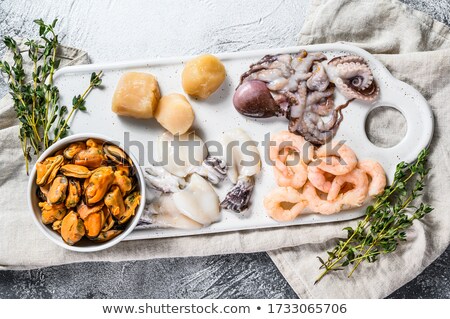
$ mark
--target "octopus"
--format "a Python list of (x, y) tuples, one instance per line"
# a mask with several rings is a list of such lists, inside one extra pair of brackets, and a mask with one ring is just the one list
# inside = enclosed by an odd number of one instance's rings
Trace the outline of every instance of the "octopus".
[[(321, 52), (309, 52), (303, 50), (294, 54), (267, 55), (257, 62), (251, 65), (248, 71), (242, 74), (240, 81), (233, 98), (233, 103), (237, 111), (245, 116), (258, 118), (277, 117), (285, 117), (289, 120), (288, 131), (302, 136), (308, 141), (315, 145), (322, 145), (330, 141), (336, 133), (343, 118), (342, 110), (351, 102), (356, 99), (367, 102), (375, 101), (379, 94), (379, 89), (368, 64), (362, 57), (353, 55), (336, 57), (325, 63), (327, 57)], [(336, 89), (341, 92), (348, 101), (341, 105), (334, 105), (334, 94)]]

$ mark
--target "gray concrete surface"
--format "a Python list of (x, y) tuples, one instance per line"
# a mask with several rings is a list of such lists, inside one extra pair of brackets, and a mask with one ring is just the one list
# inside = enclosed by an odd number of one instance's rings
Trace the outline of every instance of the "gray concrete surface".
[[(0, 298), (296, 298), (295, 294), (265, 253), (202, 257), (111, 263), (105, 262), (75, 264), (24, 271), (0, 271)], [(127, 1), (127, 9), (116, 7), (121, 5), (115, 1), (28, 1), (2, 0), (0, 4), (0, 38), (7, 34), (25, 37), (34, 35), (32, 20), (39, 17), (49, 20), (56, 16), (60, 16), (63, 33), (62, 42), (67, 45), (80, 47), (88, 51), (94, 63), (137, 58), (144, 56), (165, 56), (196, 53), (206, 49), (212, 52), (262, 48), (270, 42), (272, 47), (293, 44), (306, 14), (307, 0), (274, 2), (253, 0), (244, 4), (250, 8), (258, 6), (258, 10), (235, 10), (243, 22), (221, 30), (212, 37), (209, 24), (215, 17), (204, 18), (201, 25), (193, 27), (199, 32), (186, 35), (177, 35), (174, 29), (168, 29), (165, 37), (150, 46), (144, 46), (138, 40), (144, 36), (151, 41), (154, 30), (150, 28), (127, 35), (121, 25), (111, 24), (111, 17), (120, 18), (121, 14), (133, 16), (138, 10), (139, 1)], [(392, 294), (390, 298), (450, 298), (450, 248), (443, 255), (415, 279)], [(450, 0), (401, 0), (413, 8), (426, 12), (438, 20), (450, 25)], [(198, 4), (220, 13), (240, 5), (237, 1), (232, 3), (206, 0), (199, 0)], [(105, 34), (115, 33), (117, 49), (107, 46)], [(249, 38), (235, 41), (228, 36), (230, 32), (247, 34)], [(141, 23), (150, 17), (139, 15), (129, 23)], [(6, 84), (0, 82), (0, 97), (7, 92)], [(163, 13), (172, 17), (177, 9), (176, 4), (171, 11)], [(133, 42), (133, 50), (127, 49), (126, 42)], [(154, 4), (154, 11), (149, 13), (158, 15), (158, 5)], [(6, 48), (0, 43), (0, 57)], [(175, 46), (173, 40), (176, 35), (180, 42)], [(189, 14), (196, 14), (194, 10), (184, 9)], [(227, 16), (220, 22), (227, 24)], [(188, 19), (185, 23), (197, 23)]]

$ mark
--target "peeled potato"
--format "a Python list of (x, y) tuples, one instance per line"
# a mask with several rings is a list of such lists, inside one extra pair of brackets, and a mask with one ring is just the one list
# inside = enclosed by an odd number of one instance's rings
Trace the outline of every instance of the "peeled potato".
[(112, 106), (112, 111), (119, 115), (145, 119), (153, 117), (160, 98), (160, 92), (157, 80), (152, 74), (137, 72), (130, 72), (123, 74), (118, 83), (113, 97)]
[(179, 134), (183, 134), (187, 132), (192, 125), (194, 120), (194, 113), (191, 105), (188, 101), (185, 96), (180, 94), (174, 93), (162, 97), (159, 102), (155, 115), (156, 120), (166, 129), (174, 135)]
[(202, 55), (193, 59), (186, 63), (182, 73), (182, 84), (184, 91), (188, 94), (201, 99), (206, 99), (220, 87), (226, 76), (225, 68), (219, 59), (212, 55), (206, 54), (208, 55)]

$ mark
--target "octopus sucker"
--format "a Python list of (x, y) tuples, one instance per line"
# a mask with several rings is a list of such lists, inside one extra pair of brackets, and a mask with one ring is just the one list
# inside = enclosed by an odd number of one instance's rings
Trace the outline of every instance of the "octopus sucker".
[[(289, 120), (289, 131), (302, 136), (308, 141), (316, 145), (322, 145), (328, 142), (336, 133), (343, 118), (342, 109), (355, 99), (367, 102), (373, 102), (379, 95), (379, 89), (369, 65), (362, 57), (354, 55), (335, 57), (326, 63), (327, 57), (323, 52), (309, 52), (302, 50), (294, 54), (266, 55), (259, 61), (251, 65), (248, 71), (242, 74), (240, 83), (236, 90), (233, 100), (236, 110), (243, 115), (256, 118), (262, 118), (275, 116), (279, 117), (284, 116)], [(335, 88), (349, 101), (340, 105), (335, 105), (334, 100)]]

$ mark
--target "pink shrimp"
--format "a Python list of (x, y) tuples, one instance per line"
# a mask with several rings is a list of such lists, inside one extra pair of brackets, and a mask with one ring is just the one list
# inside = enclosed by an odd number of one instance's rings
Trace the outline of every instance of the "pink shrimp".
[[(289, 154), (284, 162), (285, 167), (289, 174), (283, 174), (279, 168), (275, 166), (274, 169), (275, 180), (276, 180), (278, 186), (283, 187), (291, 186), (296, 189), (301, 188), (305, 183), (307, 179), (308, 174), (307, 173), (307, 166), (293, 154)], [(293, 162), (293, 165), (289, 165), (289, 164)], [(282, 156), (278, 157), (282, 159)]]
[(314, 187), (315, 187), (322, 192), (327, 193), (329, 192), (331, 185), (331, 181), (327, 179), (327, 175), (332, 175), (320, 169), (317, 166), (311, 165), (307, 167), (308, 175), (308, 179)]
[(308, 142), (301, 136), (292, 133), (288, 131), (282, 131), (278, 133), (271, 136), (271, 144), (269, 148), (269, 158), (275, 163), (275, 167), (279, 169), (280, 172), (286, 176), (289, 176), (289, 170), (285, 164), (287, 155), (293, 151), (299, 154), (300, 161), (307, 163), (313, 158), (314, 154), (314, 148), (312, 144)]
[(313, 186), (311, 182), (308, 181), (305, 185), (303, 189), (302, 193), (308, 202), (308, 206), (306, 207), (305, 211), (310, 210), (310, 211), (325, 215), (329, 215), (340, 212), (342, 208), (342, 204), (340, 200), (330, 201), (324, 199), (317, 193), (317, 189)]
[(271, 191), (264, 199), (264, 206), (268, 215), (272, 218), (277, 221), (285, 222), (294, 220), (297, 216), (301, 214), (307, 206), (307, 202), (305, 199), (298, 191), (291, 187), (279, 187)]
[[(332, 201), (338, 199), (345, 208), (358, 207), (362, 205), (367, 197), (368, 189), (368, 179), (366, 173), (360, 169), (356, 168), (348, 173), (344, 175), (340, 175), (335, 177), (331, 185), (330, 191), (327, 196), (327, 201)], [(353, 188), (340, 194), (346, 184), (349, 184), (353, 186)]]
[(369, 183), (368, 194), (370, 196), (374, 196), (378, 195), (382, 193), (386, 186), (386, 176), (383, 168), (378, 162), (371, 160), (363, 160), (358, 163), (358, 168), (362, 169), (371, 179)]
[(339, 142), (332, 142), (321, 146), (316, 152), (317, 159), (318, 163), (314, 162), (310, 165), (317, 165), (321, 170), (325, 171), (334, 175), (343, 175), (350, 172), (356, 167), (357, 163), (357, 158), (355, 154), (351, 149), (351, 148), (344, 144)]

